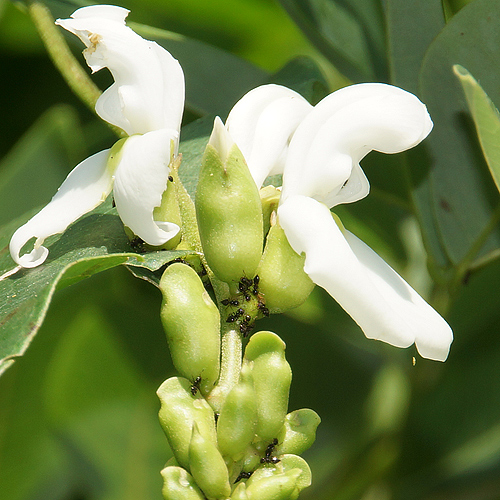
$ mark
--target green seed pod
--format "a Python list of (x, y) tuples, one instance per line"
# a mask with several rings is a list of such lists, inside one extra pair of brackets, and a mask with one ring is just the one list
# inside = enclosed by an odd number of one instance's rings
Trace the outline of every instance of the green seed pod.
[(239, 382), (230, 390), (221, 409), (217, 424), (217, 437), (219, 449), (223, 456), (228, 457), (235, 461), (241, 460), (255, 436), (255, 430), (257, 419), (257, 407), (256, 396), (251, 376), (241, 373)]
[(199, 386), (202, 393), (207, 394), (213, 386), (219, 375), (220, 355), (220, 316), (217, 308), (206, 291), (200, 278), (192, 268), (182, 263), (174, 263), (165, 270), (160, 282), (160, 286), (163, 296), (161, 311), (161, 318), (166, 334), (174, 366), (180, 374), (193, 382), (200, 376), (201, 380)]
[(193, 394), (191, 382), (185, 378), (173, 377), (166, 380), (160, 387), (157, 392), (161, 405), (159, 413), (159, 419), (178, 464), (189, 470), (189, 444), (191, 439), (193, 426), (195, 422), (199, 431), (206, 441), (211, 441), (215, 446), (216, 436), (214, 413), (208, 402), (197, 393)]
[(282, 472), (275, 468), (261, 468), (254, 472), (246, 484), (246, 492), (249, 500), (286, 500), (295, 499), (298, 492), (297, 483), (298, 479), (302, 472), (301, 469), (294, 469)]
[(316, 430), (321, 420), (316, 412), (310, 409), (301, 409), (292, 412), (286, 415), (285, 422), (278, 436), (278, 440), (279, 444), (276, 448), (276, 455), (286, 454), (291, 454), (300, 455), (314, 443), (316, 436)]
[(292, 373), (289, 365), (285, 358), (285, 343), (274, 333), (263, 331), (253, 335), (246, 347), (243, 364), (251, 368), (251, 372), (254, 383), (258, 412), (257, 425), (255, 431), (264, 444), (269, 443), (276, 438), (284, 423), (288, 405), (289, 390), (291, 382)]
[(258, 190), (239, 148), (233, 143), (220, 119), (216, 119), (211, 137), (204, 154), (196, 192), (196, 210), (201, 241), (207, 262), (217, 278), (225, 282), (237, 284), (242, 276), (253, 277), (261, 257), (263, 245), (263, 229), (262, 208)]
[(163, 469), (161, 472), (164, 482), (162, 493), (165, 500), (204, 500), (205, 498), (203, 494), (196, 484), (192, 476), (184, 469), (180, 467), (170, 466)]
[(240, 483), (235, 489), (231, 495), (230, 499), (233, 500), (249, 500), (249, 498), (246, 492), (246, 487), (245, 483)]
[(189, 460), (191, 473), (199, 486), (209, 500), (214, 499), (224, 499), (230, 496), (231, 490), (228, 471), (226, 464), (215, 443), (210, 439), (206, 439), (200, 432), (195, 422), (193, 425), (192, 435), (189, 446)]
[(259, 290), (264, 297), (266, 306), (272, 313), (280, 313), (299, 306), (306, 300), (315, 286), (313, 282), (304, 271), (305, 256), (297, 254), (290, 245), (281, 226), (277, 223), (270, 228), (267, 238), (265, 250), (257, 271), (260, 278)]

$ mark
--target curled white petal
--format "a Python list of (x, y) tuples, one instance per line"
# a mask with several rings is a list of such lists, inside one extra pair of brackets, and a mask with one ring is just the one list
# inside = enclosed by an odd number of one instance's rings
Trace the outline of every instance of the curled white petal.
[(415, 146), (427, 136), (432, 128), (432, 122), (424, 104), (414, 95), (394, 86), (374, 83), (353, 85), (332, 93), (315, 106), (314, 110), (307, 115), (296, 130), (290, 145), (283, 177), (283, 202), (288, 196), (299, 195), (310, 196), (324, 203), (329, 207), (361, 199), (368, 194), (369, 184), (359, 165), (359, 161), (369, 152), (374, 150), (386, 153), (397, 153)]
[[(10, 252), (14, 261), (23, 267), (28, 268), (36, 267), (44, 262), (48, 255), (48, 249), (42, 246), (45, 239), (49, 236), (63, 232), (69, 225), (104, 201), (111, 190), (113, 185), (112, 174), (106, 167), (109, 150), (105, 150), (88, 158), (79, 164), (72, 170), (50, 202), (37, 214), (15, 232), (10, 241)], [(20, 255), (22, 248), (31, 238), (36, 238), (33, 250), (29, 254)]]
[(255, 88), (242, 97), (232, 109), (226, 121), (226, 127), (245, 157), (251, 173), (258, 187), (260, 187), (268, 175), (282, 173), (289, 142), (300, 122), (313, 108), (301, 95), (288, 88), (278, 85), (270, 84)]
[(444, 319), (419, 296), (407, 283), (367, 246), (350, 233), (344, 234), (333, 219), (327, 207), (314, 199), (302, 196), (294, 196), (288, 198), (278, 209), (279, 220), (292, 247), (298, 253), (305, 253), (305, 271), (315, 283), (327, 290), (356, 322), (368, 338), (382, 340), (398, 347), (407, 347), (414, 343), (423, 357), (444, 361), (447, 357), (452, 338), (452, 331)]
[(110, 70), (115, 81), (100, 97), (96, 104), (96, 110), (101, 118), (121, 128), (129, 135), (147, 132), (160, 129), (179, 129), (184, 105), (184, 76), (181, 66), (167, 51), (157, 44), (142, 38), (124, 24), (128, 11), (120, 7), (108, 6), (91, 6), (79, 9), (73, 14), (71, 19), (58, 19), (56, 23), (79, 37), (87, 48), (84, 52), (87, 63), (94, 72), (106, 67)]
[(146, 134), (132, 136), (126, 140), (121, 151), (121, 156), (115, 173), (114, 196), (117, 210), (124, 224), (147, 243), (156, 246), (161, 245), (175, 236), (179, 231), (179, 227), (175, 224), (167, 222), (153, 221), (153, 211), (155, 207), (160, 206), (163, 192), (165, 191), (170, 171), (169, 164), (172, 151), (172, 145), (178, 141), (178, 131), (165, 129), (150, 132)]

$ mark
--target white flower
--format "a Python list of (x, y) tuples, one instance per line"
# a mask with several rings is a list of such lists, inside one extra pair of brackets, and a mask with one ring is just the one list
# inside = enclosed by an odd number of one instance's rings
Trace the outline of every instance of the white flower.
[[(77, 9), (70, 18), (55, 22), (79, 37), (87, 47), (83, 54), (93, 73), (107, 66), (115, 81), (99, 98), (95, 110), (102, 119), (124, 130), (129, 136), (115, 158), (109, 161), (110, 150), (106, 150), (89, 157), (73, 169), (49, 204), (24, 225), (17, 230), (10, 241), (10, 252), (16, 263), (23, 267), (36, 267), (45, 261), (49, 251), (41, 245), (48, 236), (62, 232), (74, 221), (100, 204), (113, 189), (116, 208), (124, 224), (148, 244), (161, 245), (176, 235), (180, 229), (174, 223), (153, 221), (153, 209), (159, 205), (167, 183), (171, 156), (177, 154), (180, 126), (184, 104), (184, 76), (179, 63), (165, 50), (154, 42), (144, 40), (124, 24), (129, 11), (120, 7), (99, 5)], [(33, 251), (20, 256), (22, 248), (31, 238), (36, 238)]]
[[(286, 129), (289, 141), (283, 172), (283, 182), (278, 217), (290, 244), (297, 253), (305, 255), (304, 270), (316, 284), (327, 290), (361, 327), (367, 337), (384, 341), (399, 347), (407, 347), (414, 343), (422, 357), (444, 361), (447, 357), (453, 337), (451, 329), (444, 319), (429, 305), (391, 268), (370, 248), (336, 222), (329, 209), (339, 204), (357, 201), (369, 193), (369, 183), (359, 164), (360, 160), (372, 150), (388, 153), (397, 153), (415, 146), (427, 136), (432, 128), (432, 122), (424, 105), (413, 95), (396, 87), (383, 84), (360, 84), (344, 88), (329, 95), (303, 115), (295, 129), (291, 126)], [(272, 144), (272, 134), (282, 137), (283, 131), (275, 132), (268, 127), (267, 143), (261, 140), (259, 158), (276, 158), (275, 150), (266, 144)], [(241, 128), (244, 135), (245, 118), (234, 111), (244, 107), (245, 95), (230, 114), (233, 129)], [(249, 123), (249, 138), (257, 135), (253, 130), (258, 118)], [(260, 172), (254, 177), (260, 186), (265, 177)], [(249, 161), (249, 169), (261, 169)], [(269, 103), (261, 115), (271, 109)], [(279, 116), (274, 116), (275, 123), (279, 122)]]

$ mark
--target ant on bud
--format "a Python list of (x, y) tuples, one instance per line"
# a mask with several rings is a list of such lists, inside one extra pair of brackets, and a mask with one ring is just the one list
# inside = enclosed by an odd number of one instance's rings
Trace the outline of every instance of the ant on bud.
[(244, 479), (249, 479), (253, 472), (248, 472), (242, 471), (238, 476), (234, 482), (234, 484), (235, 484), (241, 480)]
[(280, 461), (281, 460), (276, 457), (272, 456), (272, 454), (275, 448), (278, 444), (278, 439), (274, 438), (272, 442), (267, 446), (264, 457), (260, 459), (260, 463), (276, 464), (280, 462)]
[(190, 389), (192, 395), (195, 396), (197, 393), (199, 389), (202, 378), (199, 375), (194, 381)]

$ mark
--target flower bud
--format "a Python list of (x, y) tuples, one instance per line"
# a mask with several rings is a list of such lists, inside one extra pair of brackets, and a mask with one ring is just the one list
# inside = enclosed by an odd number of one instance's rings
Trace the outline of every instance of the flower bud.
[[(301, 469), (293, 469), (286, 472), (279, 472), (273, 468), (262, 468), (255, 471), (246, 484), (246, 492), (249, 500), (286, 500), (295, 499), (297, 494), (297, 481), (302, 472)], [(260, 474), (261, 471), (265, 473)]]
[(261, 257), (263, 244), (263, 231), (262, 208), (258, 190), (240, 150), (230, 137), (220, 120), (216, 119), (213, 132), (204, 154), (196, 192), (196, 210), (201, 241), (207, 262), (217, 278), (228, 283), (237, 283), (242, 276), (253, 277)]
[(250, 367), (255, 389), (257, 406), (257, 425), (255, 431), (258, 437), (265, 443), (269, 443), (277, 436), (283, 425), (287, 411), (289, 391), (292, 375), (290, 367), (285, 358), (285, 343), (274, 333), (263, 331), (254, 334), (247, 345), (242, 366)]
[(230, 499), (233, 500), (250, 500), (246, 492), (246, 487), (245, 483), (240, 483), (235, 489), (231, 495)]
[(196, 484), (192, 476), (183, 468), (174, 466), (168, 466), (161, 471), (164, 482), (162, 493), (165, 500), (204, 500), (205, 497)]
[(316, 430), (321, 420), (317, 413), (310, 409), (301, 409), (292, 412), (286, 415), (285, 422), (278, 436), (278, 440), (279, 444), (276, 448), (276, 455), (286, 454), (291, 454), (300, 455), (314, 443), (316, 435)]
[(211, 441), (215, 447), (216, 439), (215, 421), (213, 409), (209, 405), (198, 393), (193, 394), (191, 382), (185, 378), (173, 377), (166, 380), (160, 387), (157, 392), (161, 405), (159, 413), (159, 419), (173, 453), (179, 465), (189, 470), (189, 444), (191, 440), (193, 425), (197, 424), (198, 433), (202, 435), (206, 441)]
[(174, 263), (165, 270), (159, 285), (163, 295), (163, 300), (161, 308), (161, 318), (166, 334), (174, 366), (180, 374), (193, 382), (199, 379), (199, 388), (203, 394), (208, 393), (219, 376), (220, 354), (220, 316), (217, 308), (206, 291), (200, 278), (192, 268), (182, 263)]
[[(163, 193), (160, 206), (155, 208), (153, 211), (153, 219), (156, 221), (173, 223), (182, 228), (182, 221), (178, 202), (177, 200), (176, 191), (172, 181), (168, 180)], [(179, 232), (159, 248), (166, 249), (173, 249), (180, 243), (182, 235), (182, 231)], [(154, 247), (153, 248), (158, 249), (158, 247)]]
[(307, 298), (315, 286), (313, 282), (304, 271), (305, 256), (297, 254), (290, 245), (281, 226), (277, 223), (270, 228), (267, 238), (265, 250), (257, 271), (260, 278), (259, 289), (264, 297), (266, 306), (271, 313), (280, 313), (301, 305)]
[(246, 375), (242, 371), (239, 381), (231, 390), (227, 396), (221, 409), (217, 424), (217, 434), (218, 446), (223, 456), (231, 458), (234, 462), (243, 458), (249, 446), (254, 439), (257, 416), (257, 405), (255, 392), (250, 374)]
[(200, 432), (196, 423), (193, 424), (192, 435), (189, 446), (189, 460), (191, 473), (199, 486), (209, 500), (214, 499), (224, 499), (230, 496), (231, 491), (228, 470), (223, 458), (214, 442), (210, 439), (206, 439)]
[(300, 470), (301, 472), (297, 478), (296, 487), (297, 491), (290, 497), (293, 500), (298, 497), (298, 494), (305, 488), (311, 485), (312, 479), (312, 474), (309, 466), (305, 460), (301, 457), (293, 454), (285, 454), (280, 456), (280, 461), (277, 468), (286, 473), (292, 471)]

